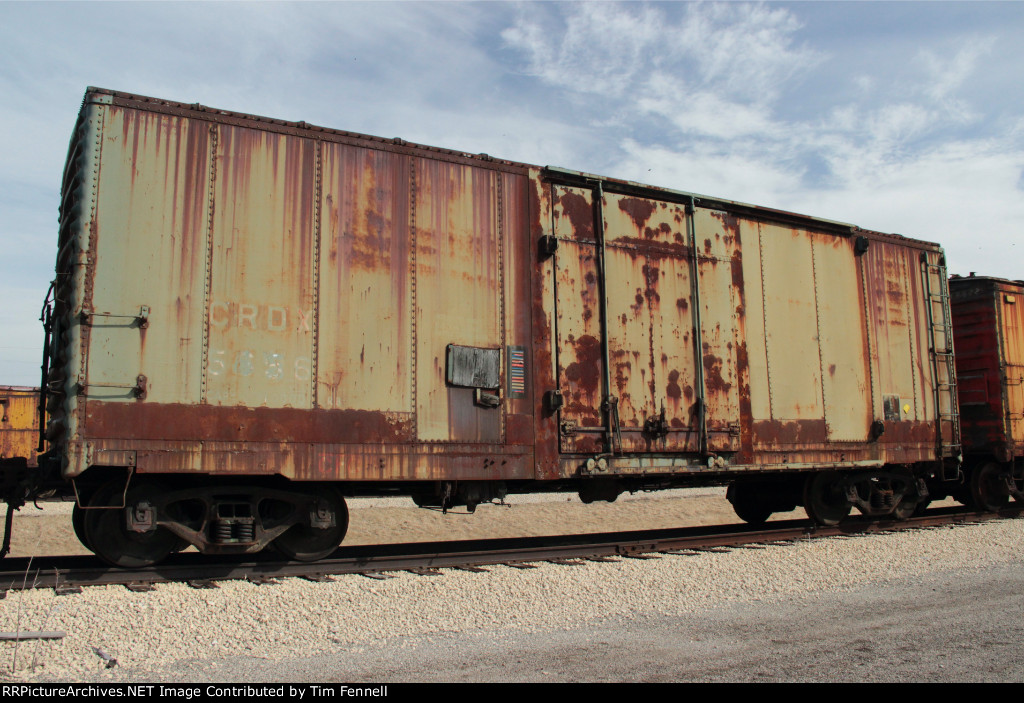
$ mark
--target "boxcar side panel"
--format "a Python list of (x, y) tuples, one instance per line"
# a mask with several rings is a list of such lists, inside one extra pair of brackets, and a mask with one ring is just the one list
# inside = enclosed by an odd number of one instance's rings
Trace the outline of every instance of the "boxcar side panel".
[(884, 242), (873, 242), (863, 257), (869, 304), (869, 323), (872, 336), (875, 341), (873, 372), (877, 385), (877, 392), (874, 402), (874, 416), (890, 423), (897, 423), (916, 416), (915, 387), (916, 378), (909, 349), (913, 328), (910, 317), (911, 305), (909, 298), (907, 261), (903, 249)]
[(708, 438), (708, 450), (714, 452), (730, 452), (739, 449), (740, 426), (739, 387), (737, 367), (738, 318), (745, 313), (739, 306), (743, 283), (742, 278), (734, 274), (733, 261), (741, 256), (741, 245), (737, 235), (738, 225), (735, 218), (724, 212), (696, 208), (693, 217), (699, 284), (701, 332), (699, 352), (703, 366)]
[(821, 363), (819, 352), (814, 274), (811, 235), (806, 231), (762, 223), (760, 233), (764, 292), (764, 311), (769, 380), (771, 397), (771, 419), (777, 422), (808, 421), (821, 423), (812, 437), (807, 434), (793, 435), (788, 443), (824, 441), (824, 410), (822, 400)]
[[(609, 354), (611, 363), (611, 393), (618, 398), (618, 416), (623, 451), (694, 451), (698, 446), (692, 430), (695, 374), (691, 296), (691, 250), (682, 244), (686, 231), (686, 212), (680, 205), (640, 197), (606, 194), (602, 205), (606, 246)], [(660, 421), (663, 411), (666, 428), (664, 437), (644, 436), (647, 421)]]
[(536, 372), (536, 361), (531, 330), (532, 313), (532, 275), (536, 248), (530, 237), (528, 191), (530, 184), (525, 176), (499, 172), (501, 192), (501, 229), (502, 233), (504, 326), (506, 348), (503, 352), (505, 360), (505, 386), (501, 392), (505, 409), (505, 443), (532, 447), (534, 438), (534, 399), (533, 378)]
[(502, 234), (499, 228), (498, 174), (491, 170), (421, 158), (415, 159), (414, 194), (416, 288), (415, 301), (416, 426), (418, 440), (501, 443), (504, 407), (484, 407), (474, 402), (475, 389), (447, 384), (447, 345), (496, 350), (504, 360), (502, 305)]
[(771, 420), (771, 386), (769, 379), (763, 274), (763, 265), (760, 232), (760, 224), (750, 220), (740, 220), (739, 227), (743, 241), (741, 273), (744, 284), (744, 309), (739, 316), (742, 327), (740, 341), (746, 356), (750, 405), (749, 412), (750, 420)]
[(410, 263), (410, 157), (383, 151), (327, 143), (322, 146), (321, 244), (320, 253), (316, 405), (326, 409), (350, 409), (404, 414), (409, 421), (412, 417), (412, 273)]
[(606, 450), (601, 433), (605, 423), (602, 412), (604, 364), (602, 352), (601, 285), (599, 280), (598, 255), (593, 213), (594, 206), (591, 190), (554, 185), (551, 196), (553, 225), (552, 230), (559, 243), (554, 257), (556, 269), (555, 294), (558, 388), (564, 397), (564, 406), (559, 410), (560, 435), (559, 446), (561, 451), (573, 453), (598, 453)]
[[(526, 174), (457, 156), (434, 156), (403, 145), (386, 147), (365, 138), (322, 138), (309, 130), (283, 129), (260, 120), (195, 112), (182, 106), (134, 105), (132, 98), (99, 98), (86, 104), (72, 149), (89, 153), (72, 161), (74, 182), (97, 178), (84, 189), (98, 198), (79, 223), (64, 217), (62, 242), (86, 253), (68, 259), (79, 268), (62, 280), (61, 299), (72, 306), (62, 321), (54, 372), (69, 366), (67, 394), (57, 412), (71, 477), (95, 464), (134, 467), (140, 472), (275, 473), (302, 480), (519, 479), (532, 477), (533, 404), (530, 294), (532, 254), (526, 245), (530, 210)], [(482, 384), (452, 382), (448, 346), (485, 350), (493, 374)], [(522, 252), (506, 261), (506, 249), (513, 245)], [(518, 298), (506, 305), (506, 289)]]
[(820, 352), (823, 396), (828, 439), (834, 442), (866, 442), (873, 418), (872, 413), (867, 349), (868, 345), (858, 260), (854, 256), (852, 239), (816, 233), (812, 238)]
[(529, 252), (534, 259), (531, 278), (531, 350), (533, 355), (532, 374), (533, 404), (535, 429), (534, 460), (535, 475), (538, 479), (547, 480), (558, 478), (560, 474), (559, 455), (559, 414), (551, 406), (549, 393), (559, 388), (559, 373), (557, 367), (558, 349), (556, 295), (557, 257), (542, 253), (539, 248), (542, 241), (556, 241), (554, 210), (557, 205), (552, 187), (542, 178), (540, 168), (530, 168), (528, 182)]
[(141, 374), (147, 403), (197, 403), (200, 398), (202, 380), (207, 198), (209, 168), (209, 130), (205, 124), (183, 118), (111, 107), (107, 109), (92, 255), (95, 259), (89, 335), (87, 401), (137, 402), (137, 379)]
[(223, 125), (218, 128), (215, 201), (211, 230), (209, 317), (209, 343), (204, 400), (213, 405), (282, 408), (312, 408), (312, 364), (316, 314), (313, 287), (317, 154), (315, 141), (253, 129)]

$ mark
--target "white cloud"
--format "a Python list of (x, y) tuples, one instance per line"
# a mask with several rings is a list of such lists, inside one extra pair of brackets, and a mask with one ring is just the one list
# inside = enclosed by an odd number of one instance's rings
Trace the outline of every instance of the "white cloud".
[(945, 100), (962, 86), (976, 69), (980, 58), (990, 53), (994, 42), (993, 38), (968, 37), (964, 43), (952, 57), (946, 58), (932, 50), (922, 49), (917, 57), (929, 73), (924, 90), (926, 95), (936, 101)]
[[(802, 25), (795, 15), (785, 9), (756, 4), (724, 3), (710, 5), (688, 4), (678, 40), (682, 54), (697, 63), (701, 83), (728, 95), (758, 103), (766, 102), (774, 98), (779, 87), (786, 81), (811, 67), (821, 58), (811, 49), (794, 44), (793, 37)], [(669, 40), (674, 28), (667, 26), (663, 38)]]
[(618, 165), (622, 176), (629, 179), (706, 195), (763, 204), (778, 200), (780, 194), (799, 190), (799, 175), (785, 168), (781, 162), (768, 156), (754, 153), (754, 149), (736, 150), (726, 153), (710, 144), (695, 144), (689, 148), (673, 148), (645, 146), (627, 138), (623, 145), (624, 155)]
[(680, 17), (674, 17), (661, 6), (603, 3), (581, 3), (567, 6), (564, 24), (552, 20), (549, 13), (536, 13), (534, 4), (521, 14), (516, 24), (501, 33), (508, 44), (526, 54), (529, 72), (549, 84), (567, 90), (571, 96), (592, 96), (591, 109), (616, 114), (620, 123), (628, 124), (637, 112), (666, 119), (682, 132), (718, 138), (726, 138), (773, 131), (769, 107), (783, 84), (806, 71), (820, 59), (817, 53), (794, 43), (793, 36), (801, 24), (786, 10), (751, 4), (690, 4), (670, 6)]
[(507, 44), (525, 51), (529, 59), (528, 72), (550, 83), (571, 88), (578, 91), (616, 97), (623, 96), (636, 82), (650, 65), (660, 63), (660, 57), (673, 52), (672, 46), (658, 46), (658, 39), (664, 37), (661, 13), (648, 6), (624, 6), (611, 3), (596, 2), (568, 5), (564, 31), (555, 34), (533, 14), (533, 5), (523, 12), (516, 24), (501, 33)]
[(777, 129), (766, 111), (756, 106), (728, 100), (710, 90), (688, 90), (669, 76), (659, 72), (650, 77), (645, 93), (637, 102), (637, 107), (642, 111), (663, 117), (683, 133), (725, 139), (758, 134), (766, 136), (776, 133)]

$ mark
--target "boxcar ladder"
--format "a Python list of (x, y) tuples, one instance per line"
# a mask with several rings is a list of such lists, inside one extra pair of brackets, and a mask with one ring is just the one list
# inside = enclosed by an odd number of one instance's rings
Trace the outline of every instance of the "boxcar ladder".
[[(953, 480), (958, 477), (961, 454), (960, 423), (949, 291), (944, 256), (935, 263), (931, 263), (926, 254), (922, 254), (922, 264), (927, 302), (930, 354), (933, 368), (934, 392), (938, 434), (937, 458), (941, 461), (942, 480)], [(947, 393), (948, 400), (944, 408), (942, 398)], [(938, 280), (938, 291), (933, 284), (933, 276)], [(948, 432), (949, 442), (945, 441)]]

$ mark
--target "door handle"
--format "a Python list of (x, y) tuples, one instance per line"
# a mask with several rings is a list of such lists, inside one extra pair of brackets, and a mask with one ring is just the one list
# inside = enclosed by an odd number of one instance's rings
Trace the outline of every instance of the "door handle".
[(497, 408), (500, 404), (500, 396), (494, 393), (485, 392), (481, 389), (477, 388), (474, 392), (474, 403), (479, 406), (487, 408)]

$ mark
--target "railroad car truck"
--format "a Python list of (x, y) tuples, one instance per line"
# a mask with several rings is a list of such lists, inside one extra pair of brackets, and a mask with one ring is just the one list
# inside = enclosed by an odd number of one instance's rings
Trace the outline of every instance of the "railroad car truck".
[(800, 504), (819, 522), (835, 523), (855, 507), (868, 514), (907, 514), (928, 500), (929, 484), (958, 477), (959, 438), (944, 258), (940, 246), (827, 220), (605, 177), (105, 90), (89, 88), (73, 133), (63, 180), (47, 384), (49, 450), (27, 495), (75, 495), (74, 525), (83, 542), (111, 564), (149, 564), (190, 543), (206, 553), (250, 553), (271, 545), (291, 559), (318, 559), (336, 548), (347, 527), (346, 496), (402, 493), (427, 507), (475, 506), (516, 491), (574, 491), (585, 501), (614, 500), (622, 491), (730, 483), (729, 497), (741, 518), (756, 522)]
[(1005, 505), (1011, 495), (1018, 501), (1024, 500), (1024, 282), (988, 277), (977, 277), (973, 273), (968, 277), (955, 276), (949, 281), (954, 337), (957, 353), (956, 359), (966, 481), (962, 497), (984, 510), (995, 510)]

